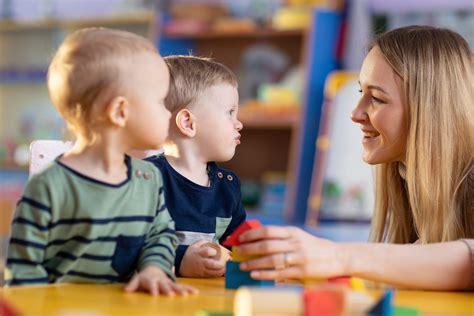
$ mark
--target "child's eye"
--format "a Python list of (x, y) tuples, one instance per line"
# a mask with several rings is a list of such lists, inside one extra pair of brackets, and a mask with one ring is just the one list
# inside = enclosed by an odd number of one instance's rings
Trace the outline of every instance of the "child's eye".
[(231, 115), (236, 111), (232, 109), (232, 110), (229, 111), (230, 116)]
[(360, 93), (364, 92), (361, 90), (363, 89), (361, 89), (356, 90)]

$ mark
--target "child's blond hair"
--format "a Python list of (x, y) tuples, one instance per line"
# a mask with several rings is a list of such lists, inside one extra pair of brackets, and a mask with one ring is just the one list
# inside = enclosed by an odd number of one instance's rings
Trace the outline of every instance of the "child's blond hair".
[(150, 41), (138, 35), (124, 31), (101, 28), (86, 28), (73, 33), (66, 38), (57, 51), (48, 69), (48, 89), (53, 103), (72, 131), (88, 140), (92, 140), (93, 136), (90, 127), (93, 122), (91, 115), (93, 107), (109, 101), (126, 85), (126, 79), (123, 75), (123, 64), (120, 60), (138, 53), (147, 52), (157, 53), (156, 49)]
[(168, 110), (173, 113), (187, 107), (195, 101), (200, 94), (206, 89), (218, 84), (225, 83), (229, 84), (235, 87), (238, 85), (236, 76), (229, 68), (224, 65), (207, 58), (191, 56), (178, 55), (174, 56), (169, 56), (164, 58), (170, 72), (170, 83), (169, 92), (165, 100), (165, 104)]

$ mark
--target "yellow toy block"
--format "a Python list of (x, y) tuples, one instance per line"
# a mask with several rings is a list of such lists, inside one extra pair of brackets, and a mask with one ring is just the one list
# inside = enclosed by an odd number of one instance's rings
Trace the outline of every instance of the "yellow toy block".
[(241, 262), (249, 260), (256, 258), (256, 256), (251, 256), (239, 254), (236, 251), (236, 246), (232, 246), (232, 254), (231, 252), (232, 261), (239, 262)]
[(366, 289), (364, 281), (361, 279), (352, 277), (350, 281), (351, 286), (351, 290), (352, 289), (356, 291), (366, 291)]

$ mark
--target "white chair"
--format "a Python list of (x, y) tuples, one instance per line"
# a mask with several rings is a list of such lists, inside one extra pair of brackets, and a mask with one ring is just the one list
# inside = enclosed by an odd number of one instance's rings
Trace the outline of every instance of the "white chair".
[[(42, 170), (47, 164), (51, 162), (57, 157), (68, 150), (73, 147), (73, 142), (69, 141), (51, 140), (34, 140), (30, 145), (30, 156), (29, 175), (30, 177), (35, 174)], [(130, 154), (133, 156), (140, 159), (161, 153), (163, 152), (163, 148), (159, 150), (151, 150), (145, 151), (145, 153), (137, 151), (134, 151)]]
[(30, 156), (29, 173), (30, 177), (35, 174), (42, 170), (47, 164), (51, 162), (57, 157), (68, 150), (73, 147), (73, 142), (69, 141), (51, 140), (34, 140), (30, 145)]

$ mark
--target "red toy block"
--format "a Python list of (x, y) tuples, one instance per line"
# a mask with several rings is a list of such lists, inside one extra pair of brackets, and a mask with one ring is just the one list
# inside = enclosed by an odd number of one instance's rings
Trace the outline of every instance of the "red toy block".
[(344, 311), (344, 293), (342, 290), (332, 289), (305, 289), (303, 294), (304, 306), (304, 316), (333, 316), (342, 315)]
[(256, 228), (262, 227), (262, 224), (257, 220), (248, 220), (243, 223), (224, 241), (223, 246), (229, 247), (239, 245), (241, 244), (238, 239), (240, 235), (241, 234), (246, 231), (251, 229)]
[(10, 305), (4, 300), (3, 301), (0, 297), (0, 316), (20, 316), (20, 313), (17, 311)]
[(337, 277), (329, 278), (327, 281), (330, 283), (335, 284), (339, 284), (344, 285), (350, 288), (351, 288), (351, 277), (349, 276), (340, 276), (342, 277)]

